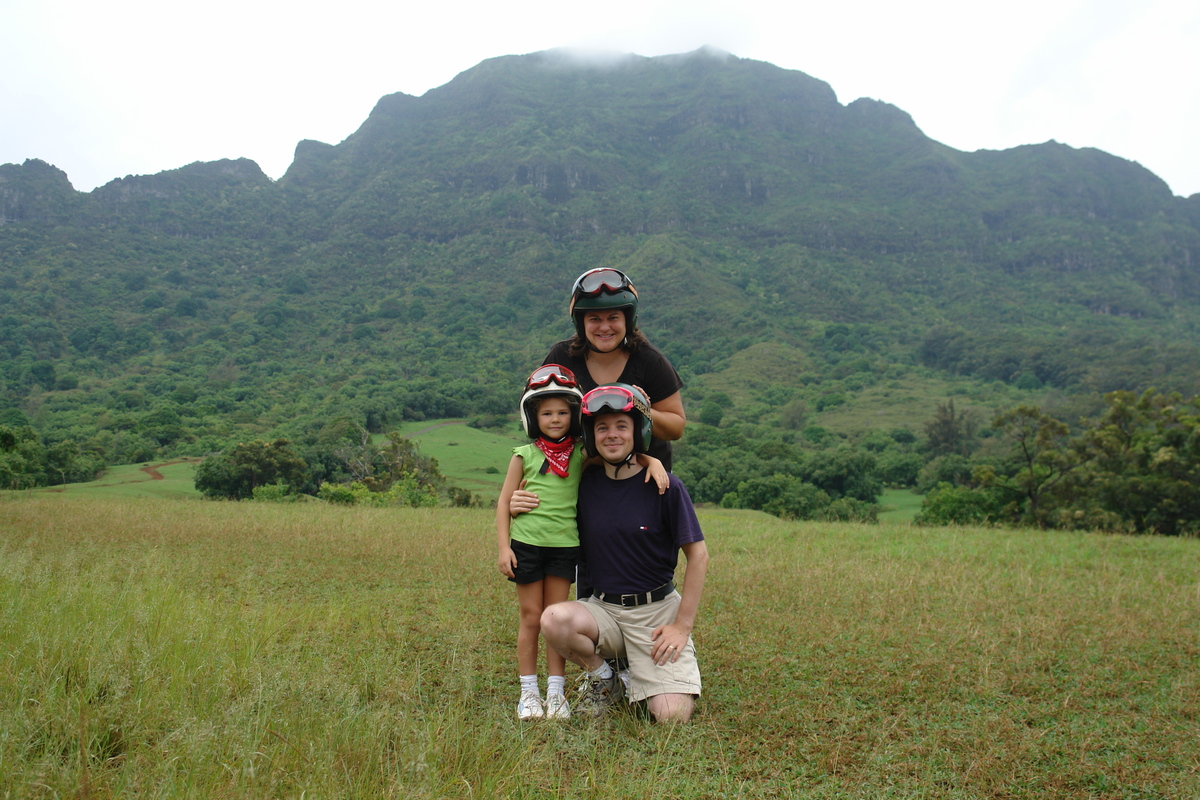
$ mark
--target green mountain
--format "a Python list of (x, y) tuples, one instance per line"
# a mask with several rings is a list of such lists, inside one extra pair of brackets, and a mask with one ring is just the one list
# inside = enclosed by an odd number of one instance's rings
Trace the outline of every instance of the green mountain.
[(842, 106), (827, 84), (801, 73), (708, 50), (678, 56), (583, 62), (561, 51), (490, 59), (421, 97), (384, 96), (358, 131), (338, 145), (301, 141), (288, 173), (274, 183), (250, 160), (197, 163), (156, 175), (119, 178), (89, 193), (75, 192), (64, 173), (38, 160), (0, 169), (0, 424), (33, 426), (48, 444), (70, 442), (113, 463), (208, 451), (249, 436), (276, 435), (315, 442), (345, 420), (379, 432), (408, 419), (510, 414), (520, 380), (555, 340), (569, 335), (565, 293), (575, 275), (598, 264), (625, 268), (642, 292), (642, 326), (682, 371), (691, 416), (710, 403), (709, 421), (786, 429), (817, 425), (853, 436), (876, 427), (921, 429), (935, 398), (964, 394), (963, 404), (995, 409), (1032, 397), (1091, 408), (1099, 391), (1153, 387), (1195, 394), (1200, 387), (1200, 195), (1181, 199), (1141, 166), (1099, 151), (1049, 143), (1003, 151), (960, 152), (927, 138), (902, 109), (864, 98)]

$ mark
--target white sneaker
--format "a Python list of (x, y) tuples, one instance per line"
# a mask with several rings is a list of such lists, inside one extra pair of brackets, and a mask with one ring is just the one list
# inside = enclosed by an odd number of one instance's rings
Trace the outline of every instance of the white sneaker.
[(519, 720), (526, 720), (541, 719), (545, 717), (545, 711), (542, 700), (539, 693), (534, 691), (524, 691), (521, 696), (517, 706), (517, 716)]
[(626, 695), (629, 694), (631, 683), (631, 674), (629, 668), (619, 670), (618, 674), (625, 688)]
[(547, 719), (568, 719), (571, 715), (571, 710), (564, 693), (548, 693), (545, 706), (546, 708), (545, 715)]

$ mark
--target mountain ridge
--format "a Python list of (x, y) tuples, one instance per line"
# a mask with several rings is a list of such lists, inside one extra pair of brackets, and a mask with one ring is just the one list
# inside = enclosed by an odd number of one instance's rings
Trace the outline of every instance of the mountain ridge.
[[(713, 51), (585, 65), (552, 52), (490, 59), (419, 97), (395, 93), (381, 98), (359, 129), (337, 145), (303, 140), (285, 176), (273, 182), (249, 159), (198, 162), (151, 176), (127, 176), (81, 194), (63, 172), (39, 160), (0, 168), (0, 406), (59, 436), (99, 436), (116, 455), (195, 452), (249, 432), (314, 436), (330, 418), (345, 414), (374, 430), (401, 419), (507, 413), (514, 385), (552, 342), (569, 334), (562, 294), (580, 271), (605, 264), (627, 269), (646, 298), (645, 329), (686, 375), (688, 404), (728, 395), (738, 405), (725, 418), (772, 429), (791, 424), (782, 409), (891, 402), (869, 388), (919, 375), (921, 385), (949, 387), (968, 379), (990, 406), (1025, 397), (1079, 398), (1116, 388), (1200, 389), (1200, 196), (1185, 201), (1142, 166), (1109, 154), (1050, 142), (999, 151), (961, 152), (928, 138), (905, 111), (864, 97), (842, 106), (829, 84), (802, 73)], [(763, 380), (752, 373), (773, 364), (812, 365)], [(123, 432), (145, 424), (145, 445), (122, 446)]]

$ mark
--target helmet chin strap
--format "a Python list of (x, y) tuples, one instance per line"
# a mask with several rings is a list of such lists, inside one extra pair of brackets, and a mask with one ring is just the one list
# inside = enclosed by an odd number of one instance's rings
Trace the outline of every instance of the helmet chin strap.
[(619, 474), (620, 468), (627, 466), (631, 467), (636, 454), (637, 453), (631, 451), (630, 454), (623, 459), (616, 462), (610, 461), (602, 456), (601, 459), (607, 464), (614, 467), (614, 474)]

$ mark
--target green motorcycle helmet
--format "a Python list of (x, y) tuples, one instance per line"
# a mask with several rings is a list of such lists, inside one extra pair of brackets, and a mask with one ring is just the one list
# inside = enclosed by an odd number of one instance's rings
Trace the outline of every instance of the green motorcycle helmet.
[(626, 319), (626, 335), (632, 334), (637, 328), (638, 293), (624, 273), (612, 268), (597, 268), (584, 273), (573, 284), (568, 312), (573, 319), (580, 340), (587, 342), (583, 320), (585, 312), (620, 309), (624, 311)]
[(595, 435), (595, 420), (597, 416), (608, 413), (622, 413), (630, 415), (634, 422), (633, 450), (631, 456), (647, 452), (651, 441), (652, 421), (652, 412), (649, 399), (640, 388), (625, 383), (617, 383), (597, 387), (585, 394), (582, 401), (582, 420), (583, 440), (587, 454), (593, 457), (599, 456)]

